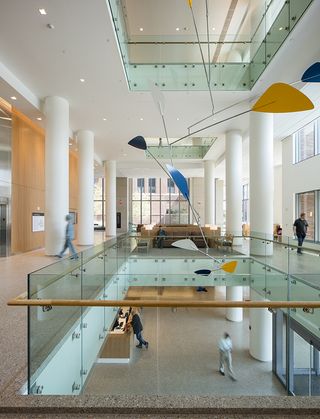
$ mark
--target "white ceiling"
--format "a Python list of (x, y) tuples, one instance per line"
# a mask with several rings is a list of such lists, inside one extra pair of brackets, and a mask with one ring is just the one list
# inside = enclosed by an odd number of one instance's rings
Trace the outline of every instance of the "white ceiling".
[[(158, 169), (152, 161), (145, 161), (143, 153), (128, 146), (128, 141), (137, 135), (148, 137), (165, 137), (161, 118), (149, 92), (129, 92), (127, 85), (108, 7), (106, 0), (1, 0), (0, 5), (0, 96), (34, 119), (41, 113), (41, 104), (45, 97), (54, 95), (66, 98), (70, 105), (70, 127), (74, 134), (81, 129), (91, 129), (95, 135), (95, 152), (100, 160), (117, 160), (117, 173), (121, 176), (159, 175)], [(318, 24), (320, 13), (320, 2), (315, 0), (303, 20), (289, 37), (284, 46), (273, 60), (252, 92), (213, 92), (216, 111), (240, 101), (245, 102), (215, 117), (217, 121), (250, 107), (250, 100), (260, 94), (272, 83), (277, 81), (292, 82), (299, 79), (304, 70), (320, 57)], [(143, 35), (176, 34), (176, 27), (188, 28), (187, 32), (194, 33), (187, 0), (125, 0), (124, 4), (128, 13), (128, 22), (132, 35), (140, 35), (139, 28), (144, 27)], [(178, 138), (187, 134), (187, 127), (211, 113), (209, 92), (187, 92), (164, 92), (166, 106), (164, 115), (170, 138)], [(317, 111), (291, 115), (280, 115), (275, 118), (275, 138), (282, 138), (292, 131), (292, 123), (298, 126), (319, 115)], [(201, 132), (200, 136), (223, 136), (227, 129), (241, 129), (247, 136), (249, 119), (247, 114)], [(219, 31), (231, 1), (208, 0), (213, 9), (211, 24)], [(239, 0), (239, 12), (230, 28), (230, 34), (247, 34), (249, 25), (246, 20), (241, 26), (239, 18), (247, 13), (247, 1)], [(202, 162), (186, 162), (177, 166), (188, 176), (202, 174)], [(193, 0), (193, 5), (202, 28), (205, 22), (205, 2)], [(320, 93), (318, 85), (308, 86), (308, 95), (316, 100), (316, 109), (320, 108), (319, 103)], [(225, 151), (217, 142), (208, 156), (215, 160)], [(252, 0), (250, 9), (261, 8), (262, 1)], [(37, 10), (41, 7), (46, 8), (47, 16), (41, 16)], [(14, 102), (9, 98), (14, 94), (19, 99)], [(54, 29), (48, 29), (47, 24), (54, 25)], [(80, 83), (80, 78), (85, 78), (85, 83)], [(214, 122), (208, 119), (205, 124)], [(223, 178), (223, 165), (220, 174)]]

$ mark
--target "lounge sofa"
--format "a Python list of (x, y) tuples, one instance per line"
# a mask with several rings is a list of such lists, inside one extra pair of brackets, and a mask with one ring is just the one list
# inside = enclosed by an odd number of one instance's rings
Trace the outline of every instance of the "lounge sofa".
[(152, 243), (153, 247), (157, 247), (157, 243), (158, 233), (160, 228), (164, 230), (166, 234), (163, 238), (162, 245), (166, 248), (171, 247), (172, 243), (178, 240), (183, 239), (189, 238), (200, 248), (206, 247), (200, 229), (196, 225), (186, 224), (175, 224), (173, 225), (158, 225), (154, 226), (152, 230), (148, 230), (142, 226), (141, 231), (141, 237), (148, 237), (152, 239)]

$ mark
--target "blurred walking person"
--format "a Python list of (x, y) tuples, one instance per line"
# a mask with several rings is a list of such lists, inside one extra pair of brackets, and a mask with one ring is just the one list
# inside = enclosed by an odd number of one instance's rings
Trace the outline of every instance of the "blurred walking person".
[(227, 369), (228, 373), (230, 377), (233, 381), (237, 381), (233, 371), (232, 366), (232, 341), (228, 333), (224, 333), (224, 336), (220, 339), (218, 344), (220, 359), (219, 371), (221, 375), (225, 376), (225, 366)]

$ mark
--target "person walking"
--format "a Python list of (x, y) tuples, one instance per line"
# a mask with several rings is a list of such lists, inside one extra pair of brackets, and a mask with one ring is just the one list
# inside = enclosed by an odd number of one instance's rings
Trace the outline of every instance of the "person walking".
[(69, 248), (72, 254), (71, 259), (78, 259), (78, 256), (76, 251), (72, 243), (72, 240), (74, 240), (74, 227), (72, 222), (72, 218), (69, 214), (67, 215), (66, 215), (65, 219), (67, 222), (65, 237), (65, 241), (64, 246), (62, 250), (57, 256), (57, 257), (62, 258), (65, 251)]
[(225, 364), (226, 366), (230, 377), (233, 381), (237, 381), (233, 371), (232, 366), (232, 358), (231, 354), (232, 350), (232, 341), (228, 333), (224, 333), (224, 335), (219, 341), (218, 345), (220, 358), (219, 360), (220, 364), (219, 367), (219, 371), (221, 375), (225, 376)]
[(294, 234), (297, 238), (298, 239), (298, 243), (297, 254), (302, 254), (302, 245), (307, 233), (308, 223), (305, 218), (305, 214), (306, 213), (302, 212), (299, 218), (294, 221), (293, 228)]
[(133, 308), (131, 312), (131, 320), (130, 322), (137, 339), (139, 342), (139, 344), (135, 346), (138, 348), (142, 348), (143, 344), (147, 350), (148, 349), (149, 343), (145, 341), (142, 335), (142, 332), (143, 328), (142, 323), (140, 317), (136, 308)]

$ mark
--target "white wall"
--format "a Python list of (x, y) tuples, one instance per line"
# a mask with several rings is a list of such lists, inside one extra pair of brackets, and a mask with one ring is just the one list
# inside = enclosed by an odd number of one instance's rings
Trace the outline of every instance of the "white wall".
[(283, 229), (283, 235), (291, 237), (293, 233), (292, 226), (296, 217), (295, 210), (295, 194), (298, 193), (320, 189), (320, 155), (310, 158), (296, 164), (293, 164), (293, 146), (292, 135), (282, 141), (282, 159), (283, 163), (282, 170), (283, 209), (282, 213)]
[(282, 226), (283, 223), (282, 218), (282, 192), (283, 194), (282, 185), (282, 166), (274, 166), (274, 190), (273, 205), (274, 215), (273, 220), (274, 224), (279, 224)]

